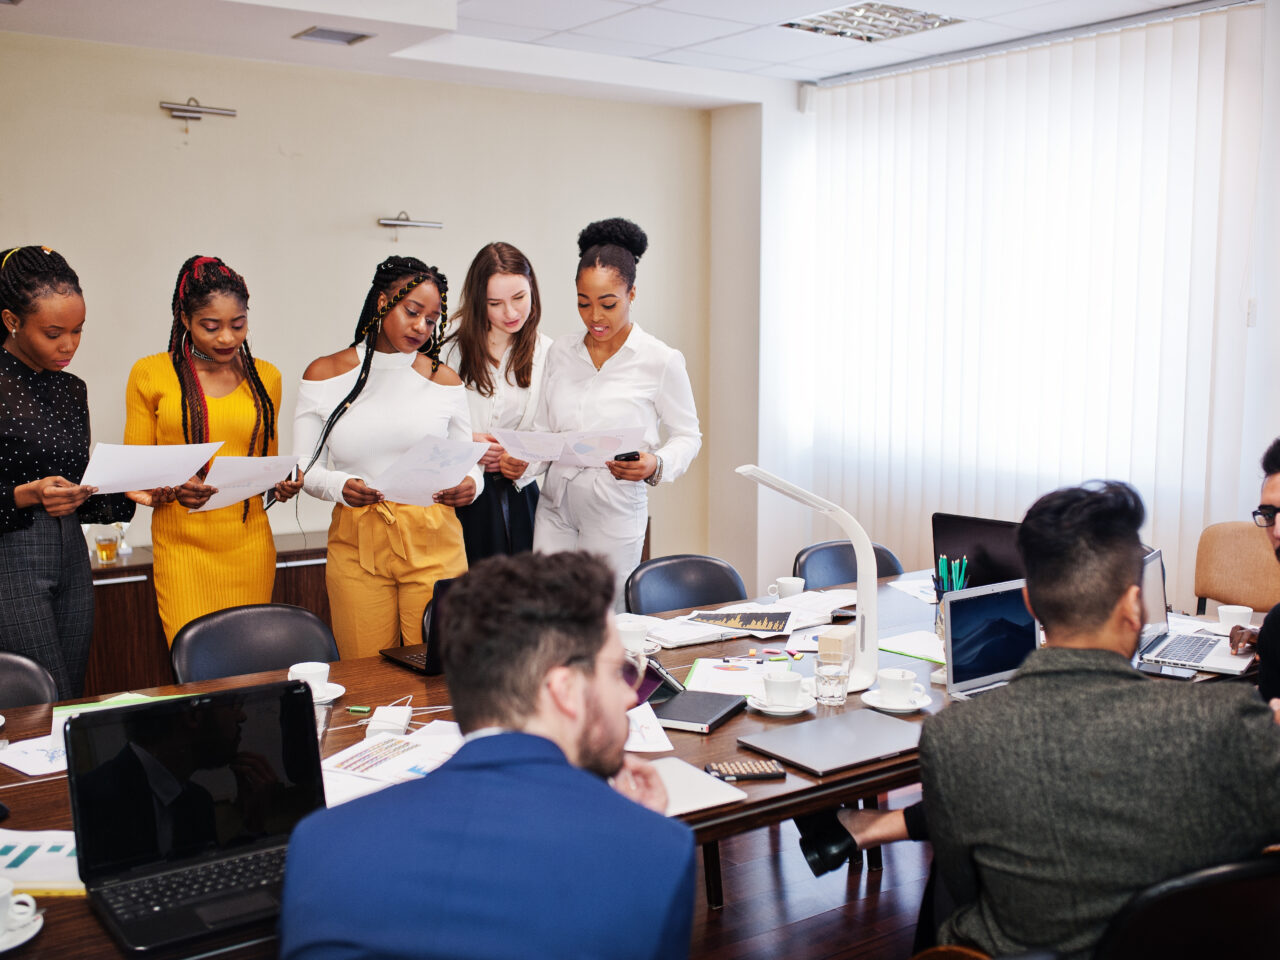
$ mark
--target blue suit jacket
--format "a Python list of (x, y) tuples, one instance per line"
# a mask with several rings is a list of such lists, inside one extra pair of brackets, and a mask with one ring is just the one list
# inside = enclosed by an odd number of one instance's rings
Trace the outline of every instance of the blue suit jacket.
[(289, 847), (280, 931), (283, 960), (347, 960), (351, 958), (647, 958), (688, 957), (693, 895), (693, 842), (690, 830), (621, 796), (598, 777), (569, 765), (560, 748), (542, 737), (509, 732), (468, 742), (453, 758), (427, 776), (307, 817), (295, 830)]

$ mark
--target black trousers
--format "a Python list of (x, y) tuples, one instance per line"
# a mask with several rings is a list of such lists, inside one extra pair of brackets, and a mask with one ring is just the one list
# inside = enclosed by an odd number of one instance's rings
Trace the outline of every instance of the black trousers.
[(469, 566), (488, 556), (520, 553), (532, 550), (534, 519), (539, 496), (537, 483), (531, 484), (518, 491), (512, 482), (496, 472), (484, 474), (484, 490), (471, 505), (455, 508), (462, 526), (466, 553)]
[(1258, 670), (1258, 684), (1259, 692), (1265, 701), (1280, 696), (1280, 605), (1276, 605), (1266, 616), (1259, 632), (1256, 647), (1259, 659)]
[(34, 507), (31, 527), (0, 534), (0, 649), (26, 656), (42, 664), (54, 678), (60, 700), (81, 696), (92, 634), (94, 602), (91, 569), (85, 540), (76, 515), (53, 519), (42, 509)]

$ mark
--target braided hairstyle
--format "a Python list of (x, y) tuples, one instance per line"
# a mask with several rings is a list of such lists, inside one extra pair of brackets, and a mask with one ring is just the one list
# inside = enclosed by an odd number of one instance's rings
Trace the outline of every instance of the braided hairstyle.
[[(355, 328), (352, 346), (363, 343), (365, 347), (363, 360), (353, 388), (335, 408), (327, 420), (304, 473), (316, 463), (333, 428), (365, 388), (371, 371), (373, 356), (383, 320), (398, 303), (422, 282), (432, 283), (439, 293), (441, 304), (440, 317), (431, 336), (417, 351), (431, 358), (433, 375), (440, 365), (440, 352), (447, 320), (447, 278), (437, 267), (429, 266), (417, 258), (390, 256), (378, 265)], [(379, 297), (385, 297), (385, 302), (379, 308)]]
[(583, 270), (595, 267), (607, 268), (616, 271), (629, 291), (634, 286), (637, 262), (647, 249), (648, 243), (647, 235), (636, 223), (623, 218), (613, 218), (591, 223), (580, 232), (578, 239), (580, 259), (575, 277), (580, 276)]
[[(191, 340), (183, 320), (184, 316), (190, 321), (218, 293), (237, 299), (243, 309), (248, 307), (249, 294), (244, 279), (217, 257), (193, 256), (183, 264), (177, 279), (172, 300), (172, 324), (168, 351), (181, 388), (181, 408), (183, 435), (187, 443), (207, 443), (209, 431), (207, 400), (194, 365)], [(249, 455), (267, 456), (270, 441), (276, 436), (277, 412), (258, 371), (247, 338), (241, 343), (236, 361), (250, 385), (255, 407), (255, 421), (248, 447)], [(241, 520), (247, 519), (248, 503), (246, 499)]]
[(0, 251), (0, 310), (8, 310), (22, 321), (35, 310), (37, 301), (49, 295), (82, 295), (78, 276), (62, 256), (50, 248), (41, 246), (19, 246)]

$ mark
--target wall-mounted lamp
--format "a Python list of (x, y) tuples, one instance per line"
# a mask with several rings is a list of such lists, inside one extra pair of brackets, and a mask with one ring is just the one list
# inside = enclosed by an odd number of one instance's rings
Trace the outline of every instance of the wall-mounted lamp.
[(381, 226), (394, 228), (403, 227), (413, 227), (443, 229), (443, 223), (438, 221), (431, 221), (411, 219), (406, 211), (401, 211), (395, 218), (381, 218), (376, 222)]
[(159, 104), (161, 108), (170, 112), (172, 118), (183, 119), (188, 121), (202, 119), (203, 115), (212, 115), (236, 118), (237, 112), (233, 109), (210, 107), (201, 105), (196, 98), (192, 97), (184, 104), (163, 101)]

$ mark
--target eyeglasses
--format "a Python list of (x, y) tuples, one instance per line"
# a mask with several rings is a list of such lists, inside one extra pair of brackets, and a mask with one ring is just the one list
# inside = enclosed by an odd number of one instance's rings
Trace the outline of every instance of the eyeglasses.
[(624, 658), (619, 670), (619, 676), (631, 689), (638, 690), (644, 678), (647, 668), (647, 657), (639, 650), (624, 649)]
[(1275, 526), (1277, 515), (1280, 509), (1275, 506), (1265, 505), (1252, 512), (1252, 516), (1256, 525), (1260, 527), (1268, 527)]

